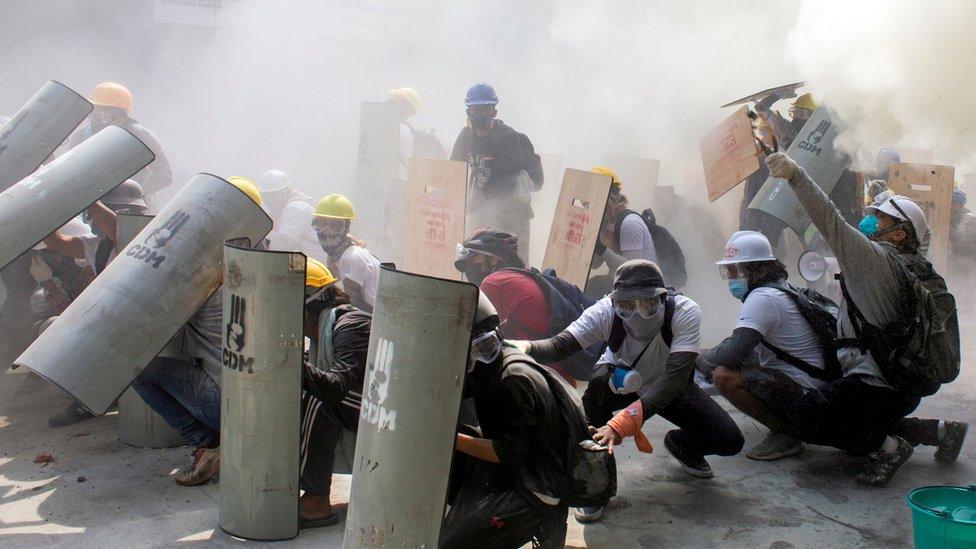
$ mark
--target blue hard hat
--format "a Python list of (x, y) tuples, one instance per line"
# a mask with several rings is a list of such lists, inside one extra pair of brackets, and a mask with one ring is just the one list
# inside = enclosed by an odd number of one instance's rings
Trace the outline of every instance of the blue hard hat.
[(965, 192), (961, 189), (955, 188), (952, 194), (952, 202), (962, 205), (965, 205), (967, 201), (967, 196)]
[(499, 101), (495, 91), (492, 86), (484, 82), (477, 82), (468, 89), (465, 99), (465, 106), (488, 105), (496, 105)]

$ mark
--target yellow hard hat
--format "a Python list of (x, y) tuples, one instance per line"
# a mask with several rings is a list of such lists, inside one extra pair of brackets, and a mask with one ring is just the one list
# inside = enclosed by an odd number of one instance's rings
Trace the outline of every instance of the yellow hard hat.
[(243, 192), (257, 204), (261, 206), (262, 200), (259, 189), (253, 180), (244, 176), (230, 176), (226, 180)]
[(307, 257), (306, 270), (306, 286), (318, 289), (334, 284), (336, 279), (325, 265), (317, 259), (311, 257)]
[(403, 87), (389, 90), (390, 98), (399, 98), (408, 102), (413, 109), (414, 114), (419, 112), (421, 105), (421, 101), (418, 92), (411, 87)]
[(611, 185), (612, 189), (618, 191), (622, 188), (622, 183), (616, 173), (611, 169), (607, 167), (603, 166), (596, 166), (589, 171), (611, 177)]
[(355, 213), (352, 203), (344, 196), (340, 194), (330, 194), (319, 201), (313, 214), (317, 217), (322, 217), (336, 219), (355, 220)]
[(795, 109), (805, 109), (811, 111), (813, 111), (817, 108), (812, 95), (813, 94), (807, 93), (801, 95), (793, 102), (791, 106)]
[(95, 105), (119, 108), (130, 111), (132, 107), (132, 96), (130, 91), (125, 87), (120, 84), (112, 82), (104, 82), (99, 84), (94, 88), (89, 97), (90, 102)]

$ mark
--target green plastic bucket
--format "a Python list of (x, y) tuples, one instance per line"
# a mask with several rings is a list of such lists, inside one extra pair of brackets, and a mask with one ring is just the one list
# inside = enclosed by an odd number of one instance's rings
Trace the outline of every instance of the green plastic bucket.
[(912, 510), (915, 548), (920, 549), (937, 549), (976, 548), (976, 483), (967, 488), (947, 486), (933, 486), (917, 488), (909, 492), (906, 499)]

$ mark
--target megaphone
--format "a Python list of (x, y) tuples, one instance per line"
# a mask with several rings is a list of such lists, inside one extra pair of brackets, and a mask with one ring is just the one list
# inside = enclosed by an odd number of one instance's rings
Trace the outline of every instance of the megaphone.
[(812, 283), (821, 279), (827, 271), (828, 267), (827, 260), (819, 253), (813, 250), (808, 250), (800, 256), (798, 263), (798, 270), (802, 278), (807, 282)]

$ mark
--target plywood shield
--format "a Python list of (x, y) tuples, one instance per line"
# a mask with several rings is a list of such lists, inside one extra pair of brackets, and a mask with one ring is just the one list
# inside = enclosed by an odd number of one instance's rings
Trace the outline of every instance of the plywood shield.
[[(806, 170), (811, 179), (828, 194), (834, 187), (850, 160), (847, 155), (834, 148), (835, 140), (841, 129), (826, 107), (819, 107), (811, 116), (788, 149), (787, 154)], [(809, 242), (808, 229), (813, 230), (810, 220), (787, 181), (783, 179), (770, 177), (765, 182), (748, 207), (760, 210), (781, 220), (791, 227), (795, 232)]]
[(758, 156), (759, 152), (752, 129), (752, 122), (748, 116), (748, 108), (744, 106), (735, 112), (700, 140), (700, 147), (709, 201), (713, 202), (760, 169)]
[(906, 196), (916, 201), (925, 213), (931, 233), (931, 239), (927, 256), (939, 273), (946, 273), (948, 264), (952, 190), (954, 186), (954, 168), (950, 166), (899, 163), (889, 167), (889, 187), (897, 194)]
[(103, 414), (115, 399), (128, 387), (136, 376), (221, 284), (223, 276), (223, 241), (235, 238), (245, 238), (254, 243), (260, 242), (271, 229), (271, 219), (249, 197), (228, 182), (209, 174), (197, 174), (180, 192), (55, 321), (16, 361), (61, 387), (93, 413)]
[(628, 198), (629, 208), (638, 212), (653, 207), (653, 199), (658, 180), (661, 161), (654, 159), (621, 157), (617, 156), (606, 156), (603, 164), (615, 171), (622, 182), (622, 193)]
[(60, 82), (49, 81), (5, 124), (0, 127), (0, 191), (4, 190), (30, 174), (57, 148), (93, 109), (93, 104)]
[(562, 178), (562, 155), (540, 153), (545, 182), (542, 188), (532, 196), (532, 207), (534, 215), (530, 222), (529, 265), (541, 265), (543, 260), (548, 236), (555, 209)]
[(343, 543), (344, 548), (375, 547), (437, 547), (444, 510), (473, 321), (479, 292), (474, 285), (420, 276), (384, 268), (380, 276), (378, 297), (371, 331), (348, 514)]
[(574, 169), (566, 169), (550, 230), (542, 268), (554, 268), (559, 277), (581, 288), (585, 287), (589, 272), (590, 265), (611, 185), (610, 177), (591, 172)]
[(462, 274), (455, 269), (453, 264), (457, 245), (465, 240), (465, 212), (468, 165), (464, 162), (443, 160), (411, 159), (409, 190), (406, 207), (407, 215), (402, 270), (414, 273), (461, 281)]
[[(355, 231), (374, 241), (370, 245), (371, 249), (383, 244), (376, 239), (384, 234), (386, 221), (385, 217), (390, 193), (391, 182), (397, 173), (399, 130), (399, 106), (393, 103), (365, 102), (361, 104), (359, 144), (354, 192), (351, 197), (355, 206), (357, 217)], [(403, 206), (401, 196), (398, 205)]]
[(0, 193), (0, 224), (4, 231), (4, 238), (0, 239), (0, 267), (8, 264), (97, 200), (104, 194), (153, 161), (154, 155), (140, 140), (122, 128), (109, 126), (49, 164)]
[[(119, 441), (132, 446), (147, 448), (164, 448), (177, 447), (186, 444), (177, 430), (166, 423), (164, 419), (145, 403), (139, 395), (130, 387), (118, 398), (118, 435)], [(135, 238), (137, 234), (149, 224), (154, 216), (146, 215), (119, 213), (116, 217), (116, 248), (123, 248)], [(181, 329), (158, 355), (183, 359), (184, 347), (183, 333)]]
[(299, 455), (301, 392), (301, 373), (304, 341), (303, 322), (306, 259), (303, 254), (295, 252), (258, 251), (227, 244), (224, 249), (225, 256), (223, 320), (227, 327), (223, 339), (223, 365), (221, 380), (221, 464), (219, 526), (229, 534), (247, 539), (264, 540), (290, 539), (298, 534)]

